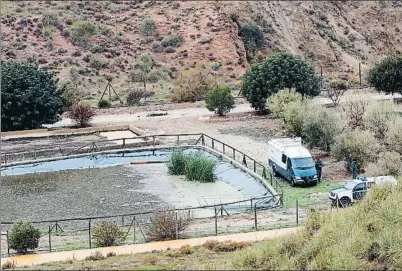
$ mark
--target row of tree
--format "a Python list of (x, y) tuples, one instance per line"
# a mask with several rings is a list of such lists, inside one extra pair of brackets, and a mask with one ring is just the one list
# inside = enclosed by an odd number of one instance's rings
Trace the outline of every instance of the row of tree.
[[(50, 124), (58, 121), (61, 114), (71, 106), (68, 101), (65, 89), (57, 86), (58, 81), (51, 73), (31, 64), (14, 62), (4, 62), (1, 68), (2, 79), (1, 84), (1, 131), (8, 131), (40, 128), (44, 124)], [(243, 77), (242, 92), (251, 105), (258, 113), (266, 110), (267, 99), (272, 95), (283, 89), (293, 89), (304, 97), (314, 97), (320, 93), (320, 79), (315, 74), (314, 66), (297, 56), (287, 53), (279, 53), (252, 65)], [(368, 79), (370, 84), (374, 86), (376, 90), (388, 93), (402, 93), (402, 55), (394, 55), (386, 58), (370, 70)], [(210, 109), (215, 111), (220, 115), (227, 113), (233, 106), (233, 101), (228, 96), (229, 90), (217, 88), (215, 92), (210, 94), (207, 103)], [(137, 69), (141, 72), (141, 76), (134, 76), (137, 81), (143, 81), (145, 86), (153, 61), (148, 55), (144, 55), (137, 64)], [(225, 106), (218, 108), (221, 99)], [(139, 71), (134, 75), (140, 75)]]

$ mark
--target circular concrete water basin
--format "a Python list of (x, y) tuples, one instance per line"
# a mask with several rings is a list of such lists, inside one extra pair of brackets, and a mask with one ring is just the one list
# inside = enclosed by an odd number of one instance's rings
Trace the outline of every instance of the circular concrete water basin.
[(178, 207), (195, 207), (236, 201), (248, 198), (267, 195), (267, 189), (252, 176), (229, 163), (201, 149), (186, 149), (185, 152), (197, 152), (216, 160), (217, 164), (215, 171), (217, 179), (214, 183), (203, 183), (186, 181), (183, 176), (169, 176), (165, 163), (129, 165), (131, 161), (167, 161), (172, 153), (172, 149), (159, 149), (90, 155), (79, 157), (7, 167), (2, 170), (2, 185), (0, 201), (0, 207), (2, 211), (2, 221), (17, 221), (22, 220), (29, 221), (56, 220), (69, 218), (124, 214), (151, 211), (166, 205)]

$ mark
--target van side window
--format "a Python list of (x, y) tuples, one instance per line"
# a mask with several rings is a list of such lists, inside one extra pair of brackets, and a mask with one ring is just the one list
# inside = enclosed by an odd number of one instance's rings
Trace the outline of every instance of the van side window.
[(282, 163), (286, 164), (286, 159), (287, 159), (286, 155), (283, 154), (282, 157)]

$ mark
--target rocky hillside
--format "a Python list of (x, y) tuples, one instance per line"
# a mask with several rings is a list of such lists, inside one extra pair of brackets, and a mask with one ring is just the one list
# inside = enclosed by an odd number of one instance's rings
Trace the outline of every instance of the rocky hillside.
[[(238, 37), (238, 29), (248, 23), (255, 23), (262, 29), (265, 39), (264, 44), (254, 59), (280, 51), (288, 51), (302, 55), (316, 63), (318, 71), (321, 65), (325, 75), (334, 72), (343, 74), (351, 80), (356, 80), (358, 62), (363, 61), (363, 72), (376, 61), (390, 52), (401, 51), (401, 24), (402, 1), (335, 1), (321, 2), (311, 1), (289, 2), (285, 1), (271, 2), (241, 1), (237, 2), (199, 1), (54, 1), (8, 1), (1, 4), (2, 12), (2, 59), (27, 60), (48, 68), (56, 73), (62, 83), (73, 81), (78, 82), (79, 88), (86, 99), (98, 99), (106, 84), (105, 75), (112, 76), (115, 89), (123, 96), (132, 85), (128, 80), (136, 60), (141, 53), (148, 50), (153, 54), (158, 66), (175, 78), (183, 71), (193, 68), (198, 64), (204, 64), (206, 68), (212, 68), (214, 73), (227, 83), (235, 86), (249, 65), (243, 41)], [(72, 37), (72, 31), (78, 21), (93, 21), (94, 28), (82, 33), (82, 37), (88, 39), (86, 44), (79, 43), (80, 37)], [(172, 83), (165, 82), (153, 85), (158, 98), (166, 98), (173, 87)], [(145, 36), (142, 26), (146, 20), (153, 20), (156, 26), (155, 34)], [(167, 47), (163, 40), (173, 35), (181, 35), (182, 43)], [(71, 76), (72, 69), (78, 72), (78, 76)]]

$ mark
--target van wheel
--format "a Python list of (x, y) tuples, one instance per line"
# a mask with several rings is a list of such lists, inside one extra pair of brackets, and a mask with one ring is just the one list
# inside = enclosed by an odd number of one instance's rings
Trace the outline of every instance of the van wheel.
[(351, 205), (351, 203), (350, 199), (346, 197), (342, 197), (340, 200), (340, 204), (342, 208), (343, 208), (347, 207)]
[(291, 182), (290, 183), (291, 187), (295, 187), (295, 182), (293, 178), (291, 178)]

